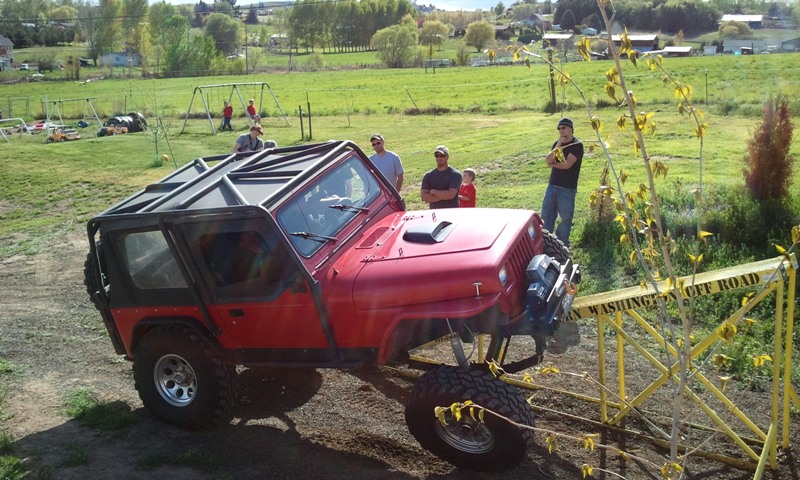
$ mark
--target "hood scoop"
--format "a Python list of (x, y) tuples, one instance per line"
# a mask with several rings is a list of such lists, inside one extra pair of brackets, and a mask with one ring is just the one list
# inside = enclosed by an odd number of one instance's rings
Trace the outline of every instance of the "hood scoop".
[(403, 236), (403, 240), (410, 243), (431, 244), (440, 243), (444, 241), (447, 237), (455, 228), (455, 224), (445, 221), (441, 221), (420, 225), (416, 225), (408, 229)]

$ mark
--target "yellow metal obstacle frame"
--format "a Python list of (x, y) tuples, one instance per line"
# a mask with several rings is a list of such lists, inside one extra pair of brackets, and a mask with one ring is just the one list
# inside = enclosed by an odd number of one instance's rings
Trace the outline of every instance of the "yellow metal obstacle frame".
[[(790, 256), (756, 262), (679, 279), (676, 285), (684, 285), (684, 298), (709, 295), (736, 289), (749, 288), (756, 290), (751, 299), (690, 350), (691, 362), (695, 361), (707, 350), (724, 339), (719, 335), (725, 325), (734, 325), (769, 295), (776, 292), (770, 422), (766, 433), (700, 371), (693, 372), (693, 377), (698, 381), (749, 429), (757, 438), (746, 437), (736, 432), (701, 398), (686, 386), (683, 393), (710, 418), (716, 427), (696, 425), (692, 426), (727, 435), (749, 457), (744, 460), (716, 453), (693, 449), (691, 454), (705, 457), (738, 467), (755, 471), (754, 480), (760, 480), (768, 463), (771, 468), (777, 468), (778, 434), (781, 430), (781, 448), (789, 448), (790, 404), (800, 408), (800, 398), (791, 383), (792, 343), (794, 332), (794, 313), (797, 261), (794, 253)], [(678, 353), (657, 329), (633, 309), (655, 306), (657, 298), (657, 292), (650, 286), (646, 288), (635, 287), (576, 298), (570, 312), (570, 320), (597, 318), (600, 398), (575, 392), (523, 382), (502, 375), (503, 381), (521, 388), (532, 390), (546, 389), (600, 405), (600, 422), (589, 420), (598, 425), (620, 430), (619, 423), (668, 381), (678, 384)], [(608, 400), (610, 388), (606, 380), (605, 327), (615, 331), (618, 375), (617, 398), (626, 400), (624, 345), (629, 344), (662, 374), (634, 398), (621, 403)], [(629, 316), (657, 342), (660, 348), (669, 352), (672, 364), (666, 365), (648, 349), (626, 332), (622, 314)], [(629, 432), (648, 439), (666, 447), (669, 441), (635, 432)], [(479, 361), (483, 361), (484, 345), (483, 336), (478, 336)], [(675, 293), (671, 292), (665, 296), (667, 302), (675, 301)], [(666, 292), (666, 284), (660, 283), (659, 292)], [(431, 361), (423, 357), (413, 356), (416, 360)], [(617, 410), (613, 416), (609, 416), (609, 408)], [(689, 447), (681, 446), (683, 452)]]
[[(708, 416), (720, 433), (726, 434), (751, 460), (745, 462), (718, 454), (705, 455), (724, 462), (746, 468), (756, 467), (754, 479), (760, 479), (768, 462), (771, 468), (777, 467), (778, 431), (782, 431), (781, 448), (789, 448), (790, 403), (800, 408), (800, 400), (791, 383), (792, 347), (797, 261), (793, 254), (789, 259), (782, 257), (700, 274), (679, 279), (677, 285), (685, 285), (683, 292), (686, 298), (709, 295), (747, 287), (757, 290), (753, 297), (690, 350), (690, 358), (693, 363), (708, 349), (722, 340), (723, 325), (734, 325), (770, 294), (775, 292), (775, 311), (770, 424), (766, 433), (760, 428), (699, 370), (692, 375), (756, 436), (757, 443), (762, 446), (760, 454), (752, 447), (752, 440), (737, 433), (702, 399), (686, 386), (683, 393)], [(621, 420), (667, 382), (678, 384), (678, 356), (671, 342), (666, 341), (660, 332), (633, 309), (654, 306), (658, 297), (652, 286), (645, 289), (636, 287), (576, 298), (570, 313), (570, 320), (597, 318), (600, 396), (596, 401), (600, 404), (601, 423), (617, 427)], [(605, 330), (607, 326), (617, 334), (618, 398), (626, 399), (625, 379), (624, 344), (630, 345), (662, 374), (639, 394), (622, 404), (609, 401), (606, 377)], [(672, 364), (667, 366), (645, 347), (627, 333), (623, 324), (623, 313), (631, 318), (664, 348), (669, 352)], [(671, 292), (664, 297), (669, 302), (675, 300), (675, 293)], [(609, 407), (616, 409), (617, 413), (609, 417)], [(658, 290), (665, 293), (666, 285), (661, 283)]]
[[(749, 287), (757, 290), (753, 297), (710, 334), (692, 347), (690, 354), (692, 363), (704, 352), (722, 340), (723, 325), (734, 325), (770, 294), (775, 292), (775, 311), (770, 424), (766, 434), (700, 371), (694, 372), (693, 376), (731, 412), (737, 416), (756, 436), (762, 447), (760, 455), (750, 445), (751, 441), (738, 434), (702, 399), (687, 387), (684, 392), (714, 423), (718, 431), (726, 435), (738, 445), (751, 461), (742, 462), (719, 455), (712, 457), (750, 468), (757, 460), (755, 479), (760, 479), (767, 462), (774, 469), (777, 465), (778, 431), (782, 431), (781, 448), (789, 448), (790, 403), (800, 408), (800, 400), (791, 383), (792, 346), (797, 263), (796, 256), (782, 257), (700, 274), (679, 279), (678, 285), (685, 285), (683, 291), (686, 298), (708, 295), (735, 289)], [(601, 423), (615, 427), (634, 408), (640, 405), (660, 387), (670, 381), (678, 383), (678, 370), (677, 353), (671, 343), (666, 341), (659, 331), (633, 310), (655, 305), (657, 295), (652, 287), (645, 289), (636, 287), (577, 298), (570, 313), (570, 320), (597, 318), (598, 336), (600, 398)], [(623, 346), (629, 344), (661, 372), (661, 376), (641, 392), (623, 405), (608, 401), (605, 373), (605, 327), (615, 331), (617, 340), (618, 388), (619, 398), (626, 398)], [(666, 365), (627, 333), (623, 325), (623, 312), (655, 339), (661, 348), (666, 348), (674, 363)], [(666, 296), (667, 301), (674, 301), (676, 295), (672, 292)], [(609, 418), (609, 407), (615, 408), (618, 412)], [(666, 292), (666, 285), (660, 284), (659, 291)]]

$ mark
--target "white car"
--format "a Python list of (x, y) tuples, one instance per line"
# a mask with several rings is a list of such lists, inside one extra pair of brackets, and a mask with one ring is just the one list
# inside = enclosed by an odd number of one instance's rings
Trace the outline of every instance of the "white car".
[(19, 71), (28, 71), (29, 69), (29, 65), (25, 63), (21, 64), (20, 64), (18, 68)]

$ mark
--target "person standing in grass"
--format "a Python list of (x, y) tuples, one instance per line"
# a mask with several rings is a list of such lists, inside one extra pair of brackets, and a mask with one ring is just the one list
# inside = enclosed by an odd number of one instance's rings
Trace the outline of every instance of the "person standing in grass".
[(256, 117), (256, 109), (254, 105), (254, 99), (249, 99), (248, 104), (248, 106), (246, 107), (248, 115), (251, 121), (255, 121)]
[[(543, 201), (541, 212), (544, 228), (553, 233), (568, 247), (574, 211), (577, 187), (584, 150), (583, 143), (574, 136), (574, 128), (572, 120), (566, 117), (559, 120), (557, 127), (560, 136), (553, 144), (550, 151), (546, 156), (546, 164), (551, 170), (549, 182)], [(560, 217), (560, 222), (554, 233), (556, 216)]]
[(231, 126), (231, 121), (233, 113), (233, 109), (229, 102), (225, 101), (223, 111), (223, 123), (221, 127), (220, 126), (220, 131), (224, 131), (226, 130), (233, 131), (232, 124)]
[(476, 174), (475, 170), (471, 168), (468, 168), (463, 171), (462, 177), (462, 182), (459, 193), (459, 208), (472, 208), (476, 207), (476, 189), (474, 182), (476, 178)]
[(458, 195), (462, 179), (461, 173), (449, 165), (449, 151), (447, 147), (443, 145), (436, 146), (434, 154), (436, 163), (436, 167), (425, 174), (422, 180), (421, 191), (421, 200), (429, 204), (431, 209), (444, 208), (456, 208), (459, 206)]
[(399, 193), (404, 181), (404, 169), (400, 157), (393, 152), (385, 149), (384, 140), (381, 134), (377, 133), (371, 136), (370, 141), (375, 153), (369, 157), (371, 161), (389, 181), (389, 182)]

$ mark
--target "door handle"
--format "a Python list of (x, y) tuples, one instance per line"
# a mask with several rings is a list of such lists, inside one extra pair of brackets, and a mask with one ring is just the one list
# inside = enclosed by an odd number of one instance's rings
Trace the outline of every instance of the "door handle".
[(232, 317), (244, 317), (245, 315), (244, 311), (241, 309), (233, 309), (229, 310), (229, 315)]

